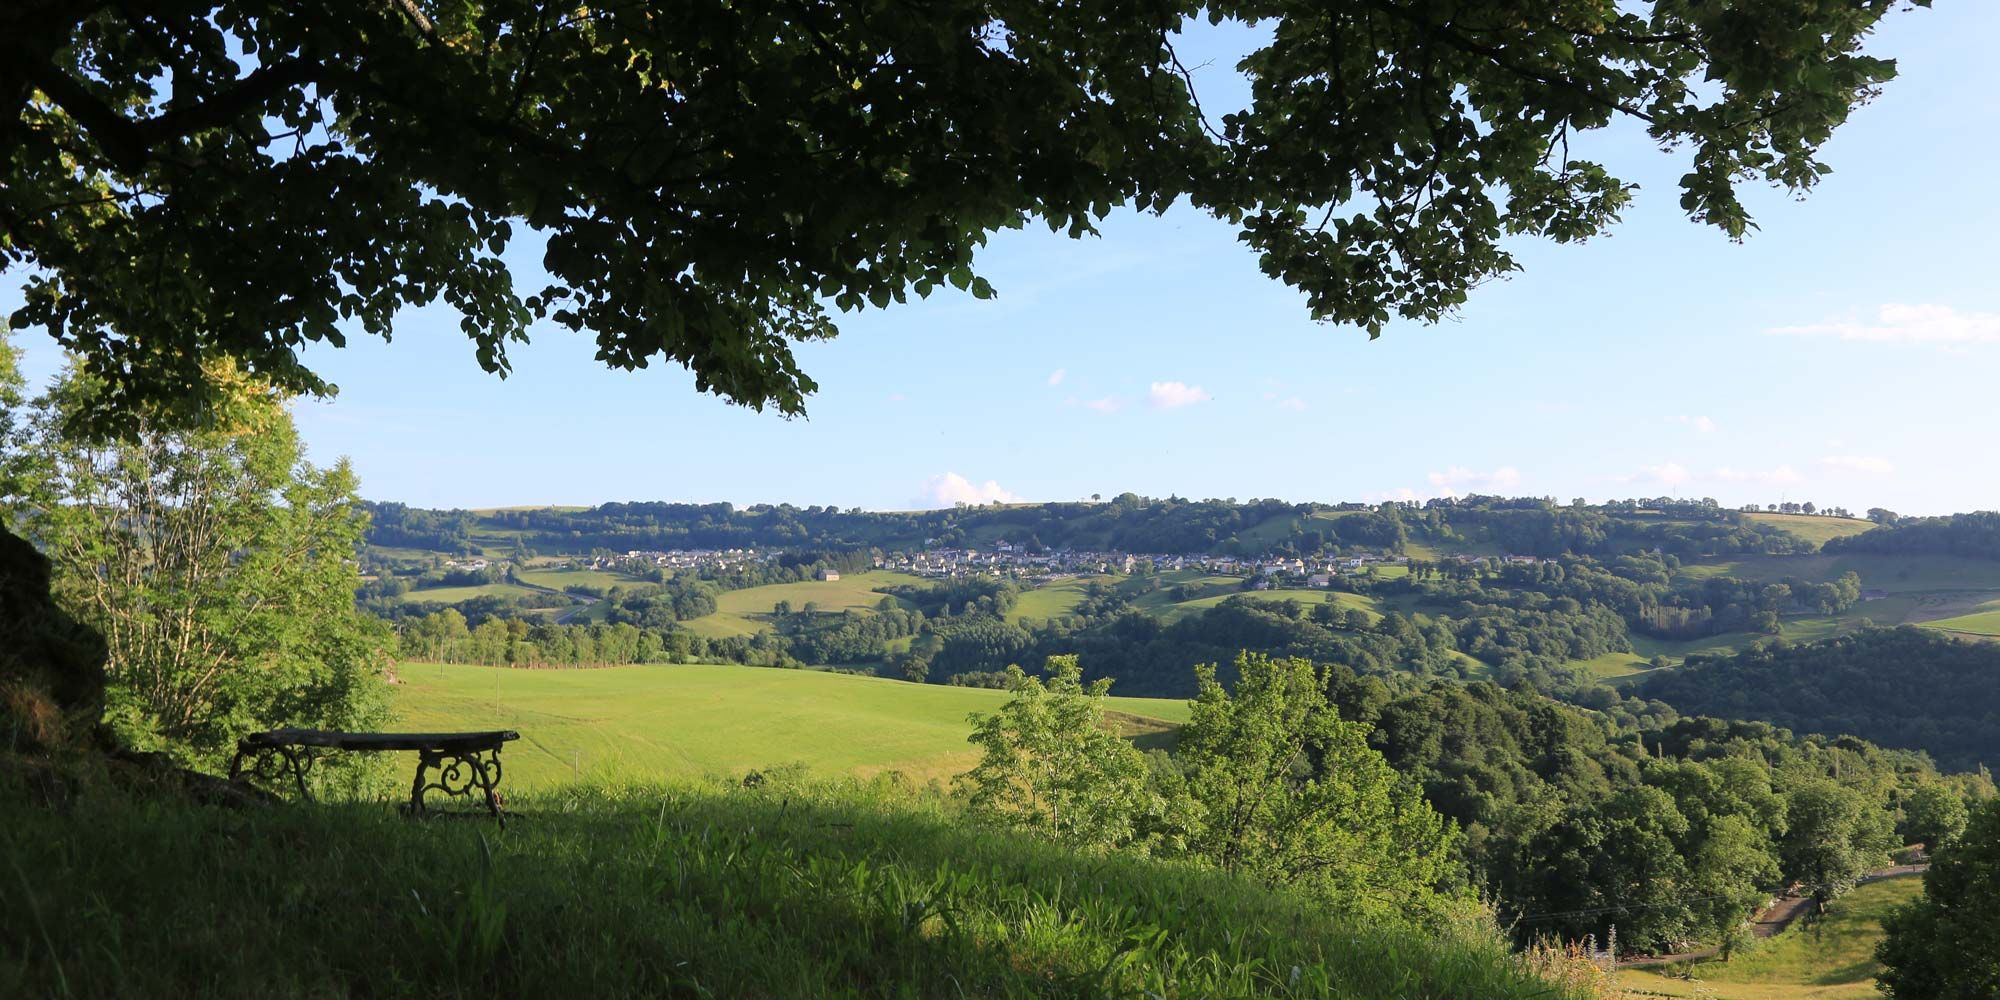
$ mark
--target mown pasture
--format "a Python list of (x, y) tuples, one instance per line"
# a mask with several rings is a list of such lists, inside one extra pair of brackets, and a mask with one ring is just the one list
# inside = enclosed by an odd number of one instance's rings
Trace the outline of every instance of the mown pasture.
[(873, 610), (887, 595), (877, 588), (923, 583), (922, 578), (897, 572), (874, 571), (845, 575), (840, 580), (772, 584), (726, 591), (717, 596), (717, 612), (680, 623), (685, 627), (707, 638), (751, 635), (770, 627), (769, 617), (779, 602), (787, 602), (794, 611), (801, 611), (809, 601), (821, 612), (837, 612), (850, 609)]
[[(505, 728), (518, 730), (524, 738), (505, 752), (508, 784), (516, 788), (539, 789), (582, 780), (635, 781), (714, 774), (740, 777), (749, 770), (800, 763), (821, 774), (872, 774), (895, 769), (917, 780), (948, 779), (970, 767), (977, 757), (967, 741), (970, 713), (995, 711), (1009, 696), (997, 690), (919, 684), (817, 671), (709, 665), (660, 665), (578, 670), (543, 670), (407, 663), (399, 666), (394, 702), (400, 728), (424, 731)], [(1153, 734), (1188, 717), (1186, 701), (1113, 697), (1109, 706), (1135, 735)]]

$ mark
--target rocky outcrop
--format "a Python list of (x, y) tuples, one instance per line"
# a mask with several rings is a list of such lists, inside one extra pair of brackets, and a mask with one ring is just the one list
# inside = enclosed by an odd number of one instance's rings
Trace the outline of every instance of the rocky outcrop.
[(50, 564), (31, 544), (0, 527), (0, 750), (43, 752), (94, 745), (104, 703), (106, 647), (101, 637), (58, 607), (50, 594)]

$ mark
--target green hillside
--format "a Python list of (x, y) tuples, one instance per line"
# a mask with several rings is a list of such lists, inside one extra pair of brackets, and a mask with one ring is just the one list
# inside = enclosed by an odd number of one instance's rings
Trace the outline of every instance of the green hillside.
[(963, 824), (939, 800), (891, 787), (830, 787), (779, 780), (754, 789), (712, 783), (516, 794), (504, 829), (486, 821), (410, 823), (382, 800), (296, 808), (227, 810), (99, 792), (52, 810), (27, 804), (18, 785), (0, 783), (0, 935), (0, 995), (12, 997), (201, 997), (221, 1000), (323, 997), (1278, 997), (1335, 1000), (1565, 1000), (1566, 994), (1528, 976), (1495, 939), (1341, 917), (1308, 900), (1212, 872), (1125, 855), (1083, 854), (1035, 838)]
[(1626, 970), (1619, 975), (1619, 986), (1643, 996), (1706, 997), (1716, 1000), (1859, 1000), (1878, 996), (1874, 978), (1880, 967), (1873, 957), (1874, 946), (1883, 938), (1880, 921), (1891, 908), (1919, 897), (1923, 887), (1919, 877), (1901, 877), (1863, 885), (1832, 903), (1827, 917), (1815, 927), (1797, 921), (1783, 933), (1762, 943), (1754, 951), (1728, 962), (1706, 961), (1683, 967), (1665, 966)]
[(779, 602), (788, 602), (795, 611), (812, 601), (821, 612), (837, 612), (850, 609), (873, 609), (888, 595), (875, 588), (906, 584), (922, 584), (921, 578), (902, 573), (876, 571), (847, 575), (836, 581), (809, 581), (766, 585), (722, 592), (717, 598), (717, 612), (688, 620), (679, 624), (707, 638), (754, 634), (770, 627), (768, 617)]
[(1294, 600), (1308, 606), (1330, 602), (1344, 610), (1361, 610), (1373, 617), (1380, 617), (1376, 601), (1370, 597), (1351, 593), (1312, 589), (1273, 589), (1264, 591), (1244, 591), (1236, 590), (1163, 606), (1155, 613), (1164, 620), (1170, 622), (1218, 605), (1231, 597), (1240, 595), (1246, 598), (1261, 601), (1279, 601)]
[(410, 590), (402, 598), (404, 603), (435, 603), (453, 604), (481, 597), (496, 597), (515, 598), (536, 594), (532, 589), (508, 583), (492, 583), (475, 586), (447, 586)]
[(515, 577), (519, 581), (561, 591), (570, 586), (583, 586), (605, 589), (615, 586), (633, 587), (646, 585), (644, 581), (618, 573), (600, 570), (580, 569), (561, 570), (550, 569), (516, 570)]
[(1082, 600), (1088, 587), (1094, 583), (1116, 583), (1124, 578), (1115, 576), (1093, 576), (1064, 578), (1022, 592), (1016, 605), (1008, 615), (1009, 620), (1020, 622), (1041, 621), (1062, 616), (1071, 612)]
[[(399, 668), (395, 699), (399, 727), (415, 730), (513, 728), (524, 738), (505, 752), (509, 785), (524, 789), (545, 788), (586, 778), (633, 782), (712, 774), (739, 775), (748, 770), (800, 762), (823, 774), (900, 771), (920, 780), (950, 777), (968, 768), (976, 757), (967, 743), (969, 713), (994, 711), (1009, 697), (1002, 691), (904, 682), (812, 671), (705, 665), (624, 667), (586, 670), (533, 670), (410, 663)], [(1136, 736), (1156, 732), (1188, 717), (1186, 701), (1112, 697), (1109, 709), (1134, 717), (1126, 723)]]
[(1856, 535), (1875, 528), (1875, 523), (1862, 519), (1815, 515), (1772, 513), (1745, 513), (1744, 518), (1751, 522), (1778, 527), (1789, 533), (1819, 545), (1831, 539)]

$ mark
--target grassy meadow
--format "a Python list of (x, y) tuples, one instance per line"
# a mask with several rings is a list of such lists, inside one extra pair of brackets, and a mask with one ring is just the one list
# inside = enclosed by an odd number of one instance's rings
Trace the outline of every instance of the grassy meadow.
[(1015, 606), (1008, 615), (1009, 619), (1018, 622), (1038, 622), (1067, 615), (1082, 601), (1089, 586), (1094, 583), (1115, 583), (1125, 578), (1117, 576), (1089, 576), (1058, 579), (1021, 593)]
[(1865, 532), (1875, 527), (1874, 523), (1864, 519), (1835, 517), (1831, 516), (1774, 513), (1747, 513), (1743, 516), (1750, 522), (1777, 527), (1788, 533), (1820, 545), (1835, 538), (1847, 537)]
[(1891, 908), (1919, 897), (1923, 889), (1920, 877), (1906, 876), (1862, 885), (1832, 904), (1828, 916), (1815, 927), (1797, 921), (1782, 934), (1761, 942), (1756, 949), (1729, 962), (1705, 961), (1684, 966), (1663, 966), (1621, 971), (1618, 984), (1638, 996), (1711, 997), (1715, 1000), (1859, 1000), (1878, 996), (1874, 978), (1880, 968), (1873, 958), (1874, 947), (1883, 937), (1879, 921)]
[(918, 577), (886, 570), (842, 576), (840, 580), (771, 584), (723, 592), (717, 597), (717, 612), (679, 623), (705, 638), (752, 635), (769, 627), (769, 617), (779, 601), (789, 602), (794, 611), (801, 610), (806, 602), (813, 602), (821, 612), (837, 612), (850, 609), (873, 610), (886, 595), (876, 588), (924, 582)]
[(583, 586), (606, 589), (616, 586), (646, 586), (645, 582), (619, 573), (601, 570), (581, 569), (538, 569), (522, 570), (516, 569), (515, 576), (519, 581), (560, 591), (571, 586)]
[(1563, 1000), (1564, 994), (1529, 976), (1489, 934), (1412, 930), (1393, 921), (1341, 918), (1308, 901), (1214, 873), (1130, 856), (1080, 854), (1036, 839), (962, 824), (940, 800), (887, 782), (834, 786), (778, 779), (754, 789), (709, 782), (519, 794), (504, 829), (486, 820), (405, 822), (387, 801), (237, 811), (88, 790), (61, 810), (26, 805), (27, 789), (0, 781), (0, 853), (9, 860), (0, 892), (0, 996), (120, 998), (491, 997), (1263, 997), (1329, 1000)]
[(1276, 601), (1295, 600), (1308, 607), (1324, 603), (1332, 603), (1343, 610), (1361, 610), (1373, 618), (1380, 618), (1376, 602), (1367, 596), (1344, 592), (1313, 589), (1274, 589), (1263, 591), (1232, 591), (1166, 605), (1155, 613), (1168, 623), (1217, 605), (1233, 596), (1239, 595), (1259, 601)]
[(402, 596), (402, 603), (438, 603), (451, 604), (488, 596), (515, 598), (539, 593), (532, 589), (509, 583), (494, 583), (474, 586), (453, 586), (413, 589)]
[[(421, 731), (511, 728), (523, 735), (504, 752), (508, 786), (520, 790), (544, 789), (581, 780), (646, 781), (711, 774), (740, 777), (746, 771), (803, 762), (815, 773), (868, 775), (894, 770), (919, 781), (948, 780), (977, 761), (967, 741), (970, 713), (995, 711), (1009, 696), (997, 690), (931, 685), (816, 671), (709, 665), (664, 665), (575, 670), (544, 670), (408, 663), (399, 668), (394, 700), (398, 728)], [(1109, 706), (1134, 736), (1147, 737), (1188, 718), (1186, 701), (1113, 697)]]

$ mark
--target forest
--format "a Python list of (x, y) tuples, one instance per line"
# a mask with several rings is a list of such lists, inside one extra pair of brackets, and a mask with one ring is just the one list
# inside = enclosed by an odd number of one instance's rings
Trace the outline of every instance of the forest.
[(1278, 500), (1152, 498), (1126, 493), (1100, 501), (971, 506), (908, 512), (761, 504), (608, 503), (584, 509), (535, 508), (488, 511), (425, 510), (392, 503), (370, 504), (372, 545), (458, 551), (477, 533), (504, 534), (543, 554), (747, 547), (836, 551), (875, 548), (894, 550), (1008, 542), (1035, 551), (1066, 548), (1166, 554), (1297, 555), (1346, 551), (1403, 552), (1409, 541), (1488, 545), (1513, 554), (1551, 556), (1567, 553), (1606, 556), (1644, 548), (1684, 557), (1748, 553), (1783, 554), (1810, 550), (1796, 536), (1708, 500), (1643, 498), (1592, 506), (1545, 498), (1463, 497), (1412, 503), (1295, 503)]
[(1730, 656), (1694, 656), (1676, 670), (1649, 677), (1639, 688), (1648, 697), (1666, 701), (1689, 713), (1766, 721), (1802, 733), (1851, 734), (1886, 745), (1924, 749), (1945, 766), (1967, 770), (2000, 761), (2000, 644), (1962, 641), (1933, 631), (1906, 627), (1872, 630), (1807, 644), (1773, 642)]

